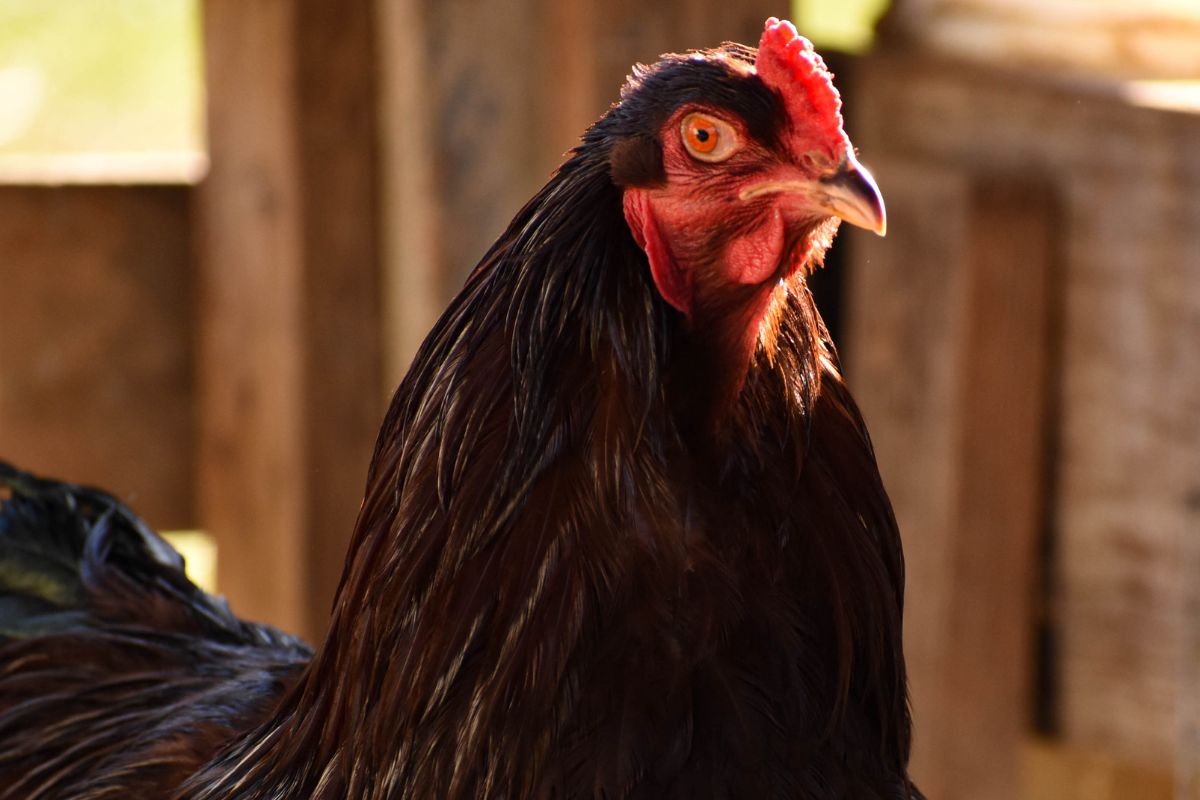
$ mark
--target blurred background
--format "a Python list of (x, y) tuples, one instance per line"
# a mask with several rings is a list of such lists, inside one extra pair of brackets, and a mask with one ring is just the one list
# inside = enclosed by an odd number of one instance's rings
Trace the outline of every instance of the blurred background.
[(0, 456), (40, 472), (107, 487), (162, 529), (199, 532), (192, 567), (216, 551), (215, 584), (242, 614), (321, 638), (385, 402), (424, 334), (480, 255), (615, 94), (630, 65), (669, 50), (757, 39), (765, 16), (788, 16), (827, 53), (846, 101), (847, 127), (889, 202), (889, 237), (881, 240), (844, 231), (815, 287), (866, 415), (905, 538), (909, 570), (906, 636), (916, 722), (915, 776), (931, 799), (1200, 798), (1200, 0), (863, 0), (596, 2), (585, 0), (342, 0), (0, 0)]

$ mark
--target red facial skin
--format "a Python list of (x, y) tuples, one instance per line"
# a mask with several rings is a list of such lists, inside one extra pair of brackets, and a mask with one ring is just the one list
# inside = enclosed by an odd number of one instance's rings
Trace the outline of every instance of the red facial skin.
[[(772, 181), (815, 181), (834, 170), (837, 164), (808, 149), (800, 154), (773, 152), (753, 140), (739, 120), (713, 110), (687, 106), (672, 114), (660, 132), (666, 181), (662, 187), (627, 189), (624, 198), (625, 215), (637, 241), (647, 253), (655, 283), (666, 301), (691, 319), (701, 295), (736, 285), (760, 284), (777, 277), (785, 277), (804, 263), (804, 247), (781, 272), (788, 227), (797, 230), (829, 217), (829, 213), (798, 192), (774, 193), (746, 200), (740, 195), (755, 186)], [(727, 121), (737, 133), (740, 148), (727, 160), (716, 164), (699, 160), (688, 152), (679, 133), (681, 119), (695, 110)], [(712, 241), (716, 231), (732, 233), (719, 242)]]
[[(689, 106), (678, 109), (658, 131), (667, 181), (661, 188), (631, 188), (624, 196), (625, 215), (636, 240), (647, 253), (655, 283), (664, 299), (691, 320), (704, 294), (733, 285), (756, 285), (790, 275), (813, 255), (810, 241), (791, 236), (797, 251), (785, 254), (789, 231), (809, 227), (830, 216), (830, 212), (801, 187), (829, 175), (854, 152), (842, 128), (840, 97), (821, 58), (789, 22), (772, 18), (766, 22), (753, 72), (782, 98), (788, 136), (780, 153), (754, 140), (737, 117), (708, 108)], [(680, 132), (681, 119), (696, 111), (724, 120), (736, 135), (737, 145), (730, 158), (713, 164), (688, 152)], [(766, 183), (783, 181), (796, 184), (794, 189), (745, 198), (743, 192)], [(713, 241), (713, 231), (724, 232), (724, 242)]]
[[(756, 148), (737, 119), (726, 119), (736, 131), (742, 147), (727, 161), (715, 164), (699, 160), (688, 153), (679, 134), (680, 119), (696, 110), (719, 116), (708, 109), (684, 107), (671, 116), (660, 131), (666, 184), (659, 188), (627, 190), (624, 200), (626, 217), (640, 245), (646, 251), (656, 285), (666, 301), (690, 318), (694, 312), (695, 291), (718, 287), (696, 286), (700, 266), (713, 258), (711, 234), (745, 204), (738, 197), (746, 182), (726, 179), (727, 168), (746, 161), (759, 162), (769, 156)], [(775, 270), (764, 265), (778, 256), (782, 241), (782, 231), (777, 214), (768, 214), (757, 228), (744, 234), (747, 244), (741, 244), (742, 236), (729, 241), (731, 253), (717, 255), (718, 262), (725, 262), (717, 273), (731, 283), (759, 283)]]
[[(786, 181), (799, 187), (835, 172), (838, 161), (826, 154), (847, 150), (844, 135), (817, 148), (809, 137), (793, 137), (782, 154), (752, 139), (742, 122), (724, 111), (687, 105), (673, 113), (660, 130), (666, 183), (654, 188), (629, 188), (624, 195), (625, 216), (635, 239), (647, 255), (653, 280), (663, 299), (685, 316), (687, 326), (709, 340), (710, 358), (726, 363), (735, 382), (721, 392), (720, 404), (738, 393), (776, 287), (807, 265), (819, 260), (836, 228), (836, 220), (801, 188), (743, 199), (742, 193), (767, 183)], [(713, 164), (690, 155), (679, 132), (682, 118), (696, 111), (725, 120), (737, 134), (738, 148), (727, 160)]]

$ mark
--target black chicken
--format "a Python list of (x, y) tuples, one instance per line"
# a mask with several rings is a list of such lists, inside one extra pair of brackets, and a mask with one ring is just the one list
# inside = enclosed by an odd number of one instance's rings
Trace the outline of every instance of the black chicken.
[(901, 640), (903, 569), (899, 537), (867, 435), (805, 284), (842, 219), (883, 233), (884, 205), (842, 130), (839, 97), (820, 58), (786, 21), (769, 20), (759, 49), (731, 44), (638, 67), (614, 104), (487, 253), (424, 343), (383, 424), (327, 638), (319, 653), (265, 626), (244, 623), (184, 579), (177, 555), (116, 501), (100, 492), (0, 470), (10, 494), (0, 519), (0, 798), (239, 798), (918, 798), (906, 774), (910, 735)]

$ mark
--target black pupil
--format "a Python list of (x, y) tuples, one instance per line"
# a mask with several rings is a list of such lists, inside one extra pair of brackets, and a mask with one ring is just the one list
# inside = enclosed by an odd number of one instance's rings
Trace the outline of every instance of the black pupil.
[(696, 139), (701, 143), (707, 142), (711, 135), (709, 131), (705, 128), (697, 128), (695, 132)]

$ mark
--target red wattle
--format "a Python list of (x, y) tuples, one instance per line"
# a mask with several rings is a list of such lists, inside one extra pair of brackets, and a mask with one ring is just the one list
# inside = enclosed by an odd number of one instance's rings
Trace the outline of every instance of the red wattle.
[(785, 224), (779, 209), (774, 209), (764, 224), (744, 235), (732, 238), (725, 255), (728, 277), (735, 282), (743, 284), (759, 284), (765, 282), (775, 274), (780, 263), (785, 241)]
[(691, 275), (678, 264), (669, 251), (652, 208), (648, 193), (637, 188), (626, 190), (623, 199), (624, 215), (635, 240), (647, 255), (653, 280), (660, 294), (666, 302), (687, 316), (691, 315), (693, 299)]

